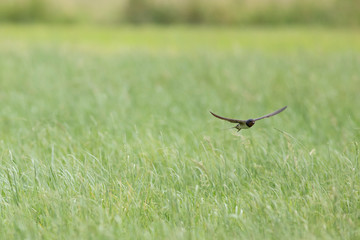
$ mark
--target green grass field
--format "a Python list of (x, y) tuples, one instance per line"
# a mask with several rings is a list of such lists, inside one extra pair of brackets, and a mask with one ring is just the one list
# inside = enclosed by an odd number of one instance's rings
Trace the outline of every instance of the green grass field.
[[(360, 239), (360, 175), (359, 170), (360, 110), (360, 30), (344, 30), (292, 28), (227, 29), (206, 27), (188, 28), (182, 26), (162, 28), (148, 26), (111, 28), (76, 26), (72, 27), (36, 25), (23, 26), (1, 25), (0, 30), (0, 215), (0, 239)], [(289, 108), (279, 115), (256, 123), (252, 129), (236, 132), (224, 129), (234, 125), (216, 119), (209, 114), (209, 110), (224, 116), (239, 118), (257, 117), (285, 106)]]

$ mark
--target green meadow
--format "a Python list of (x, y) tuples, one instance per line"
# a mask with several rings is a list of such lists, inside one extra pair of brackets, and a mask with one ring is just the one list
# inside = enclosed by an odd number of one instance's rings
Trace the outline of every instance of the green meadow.
[[(20, 25), (2, 24), (0, 31), (0, 239), (360, 239), (360, 110), (360, 31), (355, 29), (338, 29), (290, 27), (272, 28), (191, 27), (121, 26), (117, 27), (46, 25)], [(235, 125), (214, 118), (209, 111), (228, 117), (244, 119), (261, 116), (286, 105), (287, 109), (279, 115), (258, 122), (250, 129), (237, 132), (229, 128)]]

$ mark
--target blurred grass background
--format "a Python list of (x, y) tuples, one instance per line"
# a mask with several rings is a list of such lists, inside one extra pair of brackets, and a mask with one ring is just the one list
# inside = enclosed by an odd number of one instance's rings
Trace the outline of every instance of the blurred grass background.
[(132, 23), (139, 24), (146, 23), (169, 24), (173, 23), (184, 24), (217, 24), (240, 25), (259, 25), (304, 24), (334, 26), (360, 26), (360, 0), (321, 0), (317, 1), (305, 0), (203, 0), (173, 0), (169, 1), (161, 0), (123, 0), (119, 1), (111, 0), (100, 1), (68, 0), (59, 1), (51, 0), (1, 0), (0, 5), (0, 22), (37, 22), (42, 21), (58, 23), (63, 22), (72, 23), (85, 22), (113, 24)]
[[(360, 206), (359, 141), (360, 137), (358, 104), (360, 100), (359, 90), (360, 60), (356, 38), (358, 32), (325, 31), (315, 34), (309, 30), (250, 30), (243, 32), (213, 28), (208, 30), (173, 28), (133, 28), (119, 30), (115, 29), (28, 25), (27, 31), (25, 26), (6, 27), (0, 38), (15, 36), (20, 40), (14, 45), (0, 44), (0, 162), (0, 215), (0, 239), (359, 239)], [(225, 129), (234, 125), (214, 119), (207, 110), (234, 117), (259, 116), (286, 104), (290, 108), (276, 117), (259, 122), (253, 128), (236, 135)], [(328, 39), (328, 47), (319, 53), (319, 39)], [(165, 51), (160, 47), (167, 36), (172, 36)], [(203, 50), (199, 49), (202, 39), (212, 39)], [(235, 52), (231, 46), (236, 40), (241, 48)], [(133, 43), (130, 49), (118, 48)], [(196, 35), (200, 40), (190, 41)], [(85, 44), (91, 48), (80, 48)], [(352, 36), (355, 40), (347, 43)]]
[[(0, 8), (0, 239), (359, 239), (360, 211), (359, 113), (360, 59), (359, 2), (354, 0), (305, 1), (267, 0), (246, 1), (224, 0), (119, 1), (53, 0), (1, 0)], [(290, 106), (282, 115), (259, 122), (253, 129), (236, 134), (224, 129), (233, 126), (210, 116), (209, 110), (225, 116), (243, 118), (262, 115), (285, 105)]]

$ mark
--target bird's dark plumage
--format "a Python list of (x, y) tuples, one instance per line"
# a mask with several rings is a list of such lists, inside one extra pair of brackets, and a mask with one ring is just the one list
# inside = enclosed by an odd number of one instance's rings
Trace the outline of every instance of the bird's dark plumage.
[(220, 119), (228, 121), (232, 123), (241, 123), (239, 122), (244, 123), (247, 121), (241, 120), (233, 119), (222, 117), (213, 113), (210, 111), (211, 114), (216, 117)]
[(219, 116), (219, 115), (212, 113), (214, 112), (210, 112), (214, 117), (233, 123), (239, 123), (233, 128), (237, 128), (239, 132), (242, 129), (244, 129), (252, 127), (255, 123), (257, 121), (266, 118), (268, 118), (277, 114), (278, 114), (283, 111), (288, 107), (286, 106), (276, 111), (271, 113), (255, 119), (241, 120), (228, 118)]
[(258, 118), (254, 119), (255, 121), (260, 120), (266, 118), (268, 118), (277, 114), (283, 111), (288, 107), (286, 106), (274, 112)]

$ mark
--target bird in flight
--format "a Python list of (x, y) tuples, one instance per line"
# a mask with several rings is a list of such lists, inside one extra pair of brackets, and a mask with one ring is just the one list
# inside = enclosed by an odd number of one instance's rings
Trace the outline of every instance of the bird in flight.
[(250, 128), (254, 125), (256, 121), (266, 118), (268, 118), (277, 114), (278, 114), (283, 111), (288, 107), (286, 106), (276, 111), (258, 118), (254, 119), (242, 120), (227, 118), (217, 115), (210, 111), (211, 114), (217, 118), (233, 123), (237, 123), (238, 124), (234, 127), (232, 128), (236, 128), (238, 131), (238, 132), (242, 129), (246, 129)]

